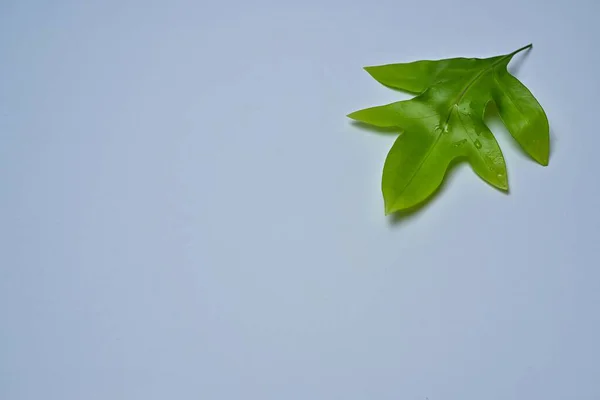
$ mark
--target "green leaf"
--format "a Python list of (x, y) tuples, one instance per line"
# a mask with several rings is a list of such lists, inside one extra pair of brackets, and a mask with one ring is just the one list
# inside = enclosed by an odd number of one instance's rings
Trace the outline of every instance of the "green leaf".
[(509, 54), (488, 58), (456, 58), (431, 61), (427, 60), (368, 67), (364, 68), (372, 77), (385, 86), (415, 94), (414, 98), (385, 105), (363, 109), (349, 114), (349, 118), (378, 127), (397, 128), (400, 133), (388, 154), (383, 168), (382, 187), (386, 214), (414, 207), (428, 199), (441, 184), (449, 166), (455, 160), (466, 159), (476, 174), (491, 185), (501, 190), (508, 190), (508, 185), (505, 161), (501, 150), (493, 135), (484, 122), (484, 112), (491, 102), (495, 103), (501, 118), (511, 135), (529, 156), (542, 165), (548, 165), (549, 153), (549, 127), (546, 114), (536, 99), (526, 87), (507, 71), (507, 65), (516, 54), (533, 46), (530, 44)]

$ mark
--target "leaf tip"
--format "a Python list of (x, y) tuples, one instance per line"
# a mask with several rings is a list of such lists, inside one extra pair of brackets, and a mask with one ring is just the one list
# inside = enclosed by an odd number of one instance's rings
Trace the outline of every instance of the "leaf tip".
[(550, 153), (549, 148), (549, 141), (542, 141), (542, 144), (538, 147), (533, 149), (530, 153), (531, 157), (539, 164), (545, 167), (549, 165), (549, 157)]
[(535, 158), (536, 161), (541, 165), (545, 167), (547, 167), (549, 164), (549, 156), (548, 152), (545, 153)]
[(400, 199), (394, 199), (390, 198), (386, 199), (384, 196), (384, 209), (385, 217), (411, 208), (413, 205), (404, 201)]
[(367, 66), (363, 67), (363, 70), (367, 72), (370, 76), (376, 79), (377, 79), (375, 76), (377, 67), (373, 66)]
[(387, 216), (388, 216), (396, 212), (397, 211), (397, 207), (394, 207), (394, 203), (385, 198), (385, 194), (384, 197), (384, 215)]
[(547, 167), (549, 164), (550, 150), (550, 146), (549, 139), (548, 141), (545, 145), (541, 157), (539, 157), (538, 161), (542, 166)]
[(500, 190), (504, 192), (509, 192), (509, 185), (506, 173), (504, 173), (498, 175), (498, 180), (494, 184), (495, 187)]

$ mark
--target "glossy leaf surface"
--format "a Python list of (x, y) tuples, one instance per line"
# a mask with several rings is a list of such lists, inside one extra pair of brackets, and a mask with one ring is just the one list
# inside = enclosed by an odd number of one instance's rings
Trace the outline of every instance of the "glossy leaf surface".
[(366, 67), (366, 71), (382, 85), (416, 94), (412, 99), (360, 110), (347, 115), (352, 119), (378, 127), (397, 128), (400, 133), (388, 154), (383, 168), (382, 187), (386, 214), (414, 207), (429, 198), (441, 184), (450, 164), (456, 159), (466, 159), (476, 174), (490, 184), (501, 190), (508, 190), (508, 183), (505, 161), (498, 143), (484, 122), (484, 113), (490, 102), (495, 103), (501, 118), (512, 136), (530, 157), (542, 165), (547, 165), (549, 156), (549, 126), (545, 112), (529, 90), (507, 70), (508, 64), (517, 52), (532, 47), (528, 45), (512, 53), (490, 58), (457, 58)]

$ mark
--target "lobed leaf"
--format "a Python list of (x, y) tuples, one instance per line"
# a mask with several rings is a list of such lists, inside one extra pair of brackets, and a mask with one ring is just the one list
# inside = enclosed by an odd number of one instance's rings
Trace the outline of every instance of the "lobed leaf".
[(382, 188), (386, 214), (414, 207), (429, 198), (441, 184), (449, 166), (454, 160), (467, 159), (476, 174), (491, 185), (501, 190), (509, 190), (505, 161), (501, 150), (492, 133), (483, 121), (484, 112), (490, 101), (495, 103), (503, 122), (512, 136), (528, 155), (542, 165), (548, 165), (549, 151), (549, 126), (545, 112), (530, 91), (507, 70), (508, 64), (515, 54), (532, 46), (528, 45), (509, 54), (490, 58), (457, 58), (438, 60), (430, 60), (365, 67), (366, 71), (376, 80), (386, 86), (416, 94), (412, 99), (364, 109), (348, 114), (349, 118), (375, 126), (397, 128), (401, 132), (386, 157), (382, 179)]

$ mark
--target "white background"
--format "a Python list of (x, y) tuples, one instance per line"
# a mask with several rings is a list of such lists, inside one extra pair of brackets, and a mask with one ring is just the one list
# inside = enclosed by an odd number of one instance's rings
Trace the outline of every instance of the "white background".
[[(598, 147), (599, 4), (596, 0), (404, 1), (351, 2), (338, 0), (276, 1), (53, 1), (1, 0), (0, 9), (0, 396), (3, 400), (268, 399), (420, 400), (599, 399), (600, 271), (596, 247), (600, 234)], [(510, 69), (531, 90), (549, 115), (552, 136), (550, 165), (544, 168), (527, 159), (494, 117), (490, 121), (508, 163), (510, 195), (490, 188), (465, 165), (453, 170), (440, 194), (419, 211), (403, 218), (385, 218), (380, 188), (381, 168), (395, 136), (356, 128), (345, 116), (355, 110), (409, 97), (381, 86), (361, 68), (367, 65), (461, 56), (488, 57), (507, 53), (531, 42), (534, 48), (511, 62)]]

